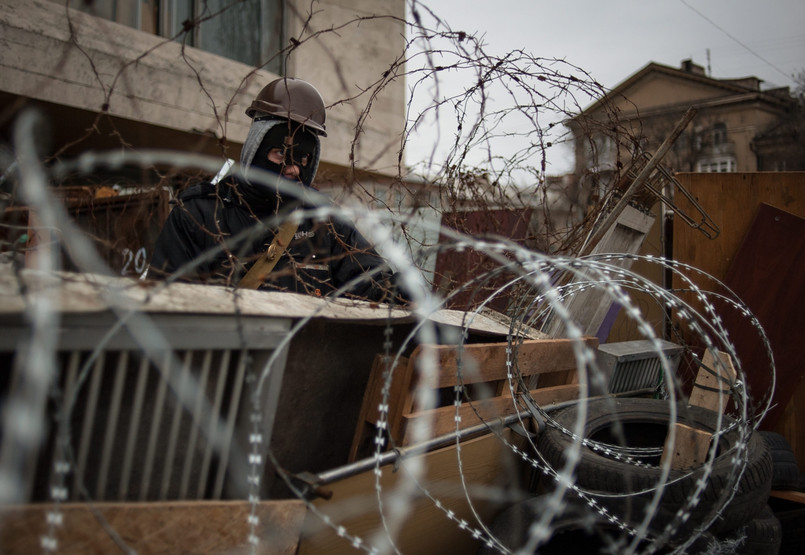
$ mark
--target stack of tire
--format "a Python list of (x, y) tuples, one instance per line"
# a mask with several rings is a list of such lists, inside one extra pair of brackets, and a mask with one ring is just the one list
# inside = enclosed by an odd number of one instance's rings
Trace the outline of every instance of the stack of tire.
[[(805, 491), (805, 478), (799, 468), (795, 454), (785, 437), (778, 433), (769, 431), (761, 431), (760, 434), (769, 449), (773, 463), (772, 489), (779, 491), (792, 491), (801, 492)], [(781, 528), (781, 536), (780, 555), (800, 555), (805, 553), (805, 505), (784, 500), (775, 497), (769, 500)]]
[[(552, 516), (550, 537), (537, 548), (538, 553), (614, 552), (633, 541), (623, 526), (634, 529), (644, 522), (648, 523), (646, 538), (636, 546), (638, 553), (649, 547), (651, 552), (776, 554), (780, 546), (780, 524), (768, 505), (773, 469), (770, 451), (758, 433), (750, 433), (743, 444), (741, 429), (728, 417), (716, 413), (699, 407), (678, 406), (676, 421), (697, 429), (713, 433), (720, 429), (715, 459), (706, 477), (704, 467), (687, 470), (671, 470), (662, 485), (660, 457), (669, 430), (670, 404), (663, 400), (628, 398), (591, 400), (586, 405), (584, 436), (589, 442), (580, 447), (580, 457), (573, 468), (573, 487), (565, 492), (561, 508)], [(510, 507), (493, 522), (491, 532), (507, 550), (518, 551), (530, 538), (533, 522), (545, 514), (551, 492)], [(538, 442), (539, 455), (547, 466), (558, 472), (566, 466), (568, 453), (578, 446), (578, 439), (566, 433), (576, 425), (580, 408), (577, 404), (552, 415), (554, 423), (541, 432)], [(543, 492), (554, 491), (555, 481), (543, 480)], [(662, 492), (657, 506), (652, 505), (658, 490)], [(690, 502), (700, 487), (698, 502)], [(575, 543), (572, 549), (564, 541)]]

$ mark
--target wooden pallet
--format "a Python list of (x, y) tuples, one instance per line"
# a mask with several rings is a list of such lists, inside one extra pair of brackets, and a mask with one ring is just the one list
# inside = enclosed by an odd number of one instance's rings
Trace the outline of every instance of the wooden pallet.
[[(730, 400), (729, 395), (735, 384), (736, 372), (731, 358), (728, 353), (707, 349), (704, 354), (688, 404), (719, 412), (724, 412)], [(670, 450), (666, 442), (661, 461), (670, 460), (671, 469), (688, 469), (697, 467), (704, 463), (707, 458), (713, 433), (675, 422), (676, 436), (674, 449)]]
[[(516, 408), (509, 389), (507, 358), (508, 343), (485, 343), (456, 346), (418, 346), (408, 358), (400, 356), (391, 372), (386, 423), (387, 435), (395, 445), (403, 446), (412, 444), (414, 425), (426, 420), (432, 438), (473, 427), (481, 423), (514, 414)], [(524, 341), (511, 347), (515, 354), (509, 358), (526, 380), (531, 394), (537, 404), (546, 405), (578, 398), (577, 363), (572, 339), (540, 339)], [(383, 399), (383, 389), (391, 362), (378, 354), (374, 360), (350, 454), (350, 462), (373, 453), (377, 427), (381, 420), (380, 406)], [(430, 386), (435, 391), (438, 401), (436, 407), (426, 410), (417, 406), (417, 399), (425, 383), (419, 371), (425, 358), (431, 356), (438, 360), (438, 371)], [(458, 411), (459, 421), (457, 426), (454, 387), (462, 385), (466, 394)], [(588, 348), (596, 349), (599, 341), (591, 337), (583, 339)]]

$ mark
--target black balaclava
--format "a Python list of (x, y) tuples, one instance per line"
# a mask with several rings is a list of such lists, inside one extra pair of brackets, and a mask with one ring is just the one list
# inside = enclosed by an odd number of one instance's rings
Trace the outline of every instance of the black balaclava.
[(297, 124), (293, 129), (282, 123), (272, 127), (265, 135), (252, 160), (251, 165), (274, 172), (281, 175), (282, 169), (282, 164), (277, 164), (268, 160), (268, 154), (271, 149), (279, 149), (283, 151), (286, 165), (295, 164), (300, 168), (299, 180), (306, 185), (311, 186), (314, 168), (314, 159), (317, 153), (317, 141), (315, 136)]
[(237, 179), (232, 182), (237, 188), (239, 194), (249, 207), (260, 216), (277, 212), (282, 202), (275, 187), (262, 180), (250, 180), (248, 169), (252, 166), (280, 174), (281, 166), (268, 162), (267, 155), (270, 148), (285, 148), (285, 137), (293, 137), (292, 149), (286, 149), (286, 158), (301, 158), (300, 154), (306, 154), (312, 147), (312, 155), (307, 165), (300, 168), (300, 179), (305, 186), (311, 186), (317, 172), (320, 154), (320, 145), (318, 136), (311, 133), (298, 125), (286, 119), (262, 117), (258, 116), (254, 119), (241, 151), (240, 162), (245, 172), (242, 179)]

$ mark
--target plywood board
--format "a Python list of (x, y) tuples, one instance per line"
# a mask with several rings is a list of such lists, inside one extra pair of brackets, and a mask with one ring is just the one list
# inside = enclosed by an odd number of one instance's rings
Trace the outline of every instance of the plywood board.
[[(773, 397), (773, 405), (766, 417), (764, 426), (768, 428), (776, 424), (797, 385), (805, 376), (805, 368), (802, 363), (805, 358), (805, 252), (805, 219), (764, 204), (759, 207), (757, 215), (736, 254), (724, 279), (725, 284), (744, 301), (763, 327), (771, 345), (776, 369), (776, 385)], [(745, 372), (750, 394), (759, 402), (766, 396), (771, 386), (768, 356), (756, 332), (747, 321), (733, 311), (724, 311), (724, 321), (731, 335)]]
[[(654, 215), (644, 213), (631, 206), (626, 206), (613, 227), (602, 237), (600, 242), (592, 249), (592, 254), (621, 253), (638, 253), (645, 238), (654, 224)], [(574, 321), (585, 335), (597, 337), (613, 303), (613, 299), (600, 288), (592, 287), (576, 293), (567, 303), (567, 309)], [(561, 337), (566, 335), (565, 324), (555, 318), (548, 326), (546, 333), (552, 337)], [(632, 265), (633, 261), (625, 258), (611, 263), (628, 270)], [(574, 276), (573, 281), (577, 283), (588, 281), (599, 282), (599, 277)]]
[[(102, 554), (121, 552), (121, 544), (141, 554), (173, 553), (244, 554), (251, 553), (249, 516), (251, 505), (245, 501), (215, 502), (198, 502), (122, 503), (70, 503), (59, 506), (62, 524), (56, 527), (52, 538), (56, 541), (55, 552), (62, 553)], [(306, 508), (301, 500), (265, 501), (258, 503), (256, 511), (258, 523), (254, 532), (260, 540), (256, 552), (267, 555), (282, 554), (293, 555), (296, 551)], [(43, 551), (41, 541), (47, 533), (47, 519), (54, 506), (47, 504), (3, 508), (0, 512), (0, 553), (25, 555)], [(113, 539), (111, 531), (118, 536)]]
[[(721, 229), (720, 235), (712, 241), (677, 219), (674, 223), (673, 232), (673, 259), (692, 265), (720, 279), (724, 278), (761, 204), (765, 203), (800, 217), (805, 217), (805, 172), (757, 172), (753, 173), (679, 173), (676, 177)], [(694, 207), (685, 199), (681, 198), (675, 201), (683, 211), (691, 213)], [(680, 286), (681, 282), (675, 279), (674, 286)]]
[[(805, 421), (804, 386), (802, 379), (797, 383), (796, 376), (802, 369), (804, 339), (803, 310), (802, 262), (796, 261), (804, 233), (788, 225), (793, 218), (805, 218), (805, 172), (760, 172), (754, 173), (700, 174), (680, 174), (676, 176), (721, 228), (721, 235), (712, 241), (678, 221), (674, 223), (673, 255), (676, 260), (696, 267), (740, 290), (735, 290), (758, 317), (770, 337), (779, 373), (777, 391), (789, 397), (785, 400), (776, 399), (778, 405), (761, 425), (766, 429), (775, 428), (786, 436), (797, 454), (799, 465), (805, 469), (805, 428), (798, 423)], [(756, 397), (765, 393), (769, 383), (763, 347), (740, 339), (731, 331), (731, 339), (741, 350), (739, 360)], [(694, 282), (708, 290), (713, 290), (712, 282), (701, 277), (694, 277)], [(757, 230), (749, 230), (757, 216), (763, 220)], [(689, 203), (680, 198), (679, 203), (683, 209), (690, 209)], [(681, 280), (675, 278), (674, 287), (684, 286)], [(787, 360), (793, 361), (790, 370), (786, 370)], [(739, 332), (749, 335), (754, 331), (746, 330)], [(744, 260), (738, 260), (741, 249)]]
[[(777, 374), (777, 382), (773, 398), (774, 404), (766, 418), (768, 426), (775, 425), (798, 383), (805, 377), (805, 368), (802, 363), (805, 353), (805, 266), (805, 219), (765, 204), (760, 207), (745, 240), (737, 252), (724, 281), (747, 305), (762, 324), (772, 346)], [(724, 323), (734, 325), (733, 338), (745, 369), (750, 392), (756, 396), (765, 394), (770, 385), (760, 371), (768, 368), (767, 358), (759, 341), (753, 339), (757, 334), (735, 315), (730, 315)]]

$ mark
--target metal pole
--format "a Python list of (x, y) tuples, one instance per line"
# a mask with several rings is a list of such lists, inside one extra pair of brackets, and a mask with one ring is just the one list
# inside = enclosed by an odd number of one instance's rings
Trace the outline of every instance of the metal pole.
[[(379, 457), (371, 456), (351, 464), (340, 467), (315, 475), (315, 485), (322, 486), (353, 476), (378, 467), (386, 466), (406, 457), (424, 454), (468, 438), (488, 432), (492, 429), (501, 429), (522, 420), (527, 420), (532, 418), (530, 411), (524, 411), (500, 419), (434, 438), (426, 442), (381, 453)], [(586, 402), (591, 399), (565, 401), (541, 407), (544, 411), (550, 412), (582, 402)], [(632, 391), (608, 395), (614, 398), (620, 397), (645, 395), (654, 393), (657, 388), (647, 388), (636, 391)]]

